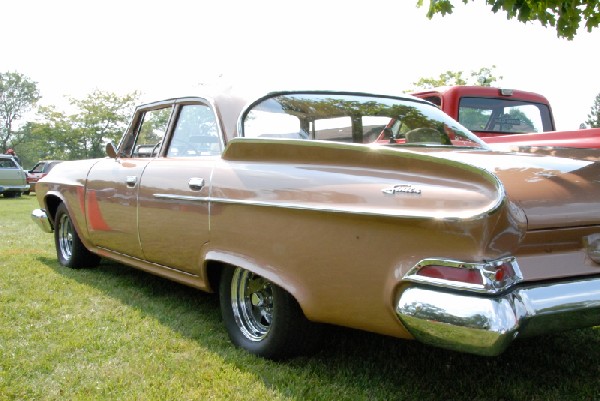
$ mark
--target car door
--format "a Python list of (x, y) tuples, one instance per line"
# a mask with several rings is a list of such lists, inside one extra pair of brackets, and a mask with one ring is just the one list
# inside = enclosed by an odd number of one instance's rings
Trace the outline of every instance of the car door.
[(166, 148), (161, 151), (162, 156), (152, 160), (146, 167), (141, 177), (138, 208), (139, 236), (146, 260), (180, 271), (197, 274), (202, 261), (202, 246), (209, 241), (209, 203), (211, 174), (215, 163), (220, 157), (222, 143), (215, 113), (208, 103), (198, 100), (189, 100), (176, 104), (173, 128)]
[(128, 131), (121, 142), (116, 159), (104, 159), (95, 164), (88, 174), (85, 196), (86, 217), (89, 237), (95, 245), (119, 253), (137, 258), (144, 259), (139, 239), (137, 212), (139, 185), (143, 171), (152, 159), (157, 156), (167, 130), (173, 107), (173, 101), (166, 103), (157, 103), (137, 110)]

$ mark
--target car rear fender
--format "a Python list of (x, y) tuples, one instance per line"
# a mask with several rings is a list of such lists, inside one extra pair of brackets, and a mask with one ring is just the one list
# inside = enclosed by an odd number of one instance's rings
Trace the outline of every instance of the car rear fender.
[[(509, 256), (518, 246), (526, 230), (525, 216), (520, 209), (506, 198), (502, 184), (494, 174), (462, 162), (391, 148), (317, 141), (236, 139), (230, 142), (221, 162), (215, 165), (210, 202), (211, 223), (209, 259), (241, 267), (265, 277), (282, 287), (296, 298), (309, 319), (332, 322), (373, 331), (397, 334), (392, 327), (397, 327), (392, 307), (394, 292), (408, 269), (424, 258), (440, 257), (473, 262)], [(378, 311), (368, 323), (358, 317), (374, 310)], [(341, 316), (354, 316), (341, 322)]]

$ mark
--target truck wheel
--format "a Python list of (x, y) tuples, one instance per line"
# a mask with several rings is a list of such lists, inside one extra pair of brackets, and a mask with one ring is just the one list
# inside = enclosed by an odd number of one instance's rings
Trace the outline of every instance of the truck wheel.
[(100, 260), (99, 256), (90, 252), (82, 243), (77, 233), (74, 228), (66, 207), (63, 202), (58, 207), (55, 219), (55, 230), (54, 234), (58, 260), (61, 265), (71, 268), (95, 267), (99, 264)]
[(244, 269), (238, 268), (225, 268), (221, 277), (219, 294), (222, 317), (230, 338), (233, 344), (258, 356), (269, 359), (278, 360), (298, 355), (305, 352), (313, 350), (317, 342), (317, 325), (307, 320), (295, 299), (286, 291), (264, 278)]

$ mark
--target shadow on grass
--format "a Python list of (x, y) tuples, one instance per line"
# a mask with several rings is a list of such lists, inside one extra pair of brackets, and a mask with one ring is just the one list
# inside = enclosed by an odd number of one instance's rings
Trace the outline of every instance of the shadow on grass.
[[(292, 399), (323, 399), (320, 394), (338, 394), (336, 399), (361, 400), (529, 400), (600, 400), (600, 388), (598, 384), (600, 352), (600, 329), (588, 329), (517, 341), (502, 355), (491, 358), (462, 354), (426, 346), (413, 341), (407, 341), (374, 334), (336, 327), (328, 328), (321, 351), (313, 355), (276, 363), (257, 358), (233, 347), (229, 342), (221, 320), (217, 297), (119, 264), (105, 261), (98, 268), (89, 270), (73, 270), (61, 267), (53, 259), (41, 258), (40, 261), (61, 275), (94, 288), (156, 319), (175, 332), (193, 340), (222, 357), (225, 361), (259, 377), (267, 386)], [(290, 377), (297, 378), (290, 384)]]

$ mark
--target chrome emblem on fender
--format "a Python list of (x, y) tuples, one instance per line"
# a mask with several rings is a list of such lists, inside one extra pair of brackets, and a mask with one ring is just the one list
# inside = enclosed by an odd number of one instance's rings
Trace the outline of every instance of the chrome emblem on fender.
[(413, 185), (407, 184), (397, 184), (399, 185), (395, 185), (392, 187), (383, 189), (382, 192), (385, 194), (392, 195), (400, 193), (413, 194), (421, 194), (421, 190), (412, 186)]

